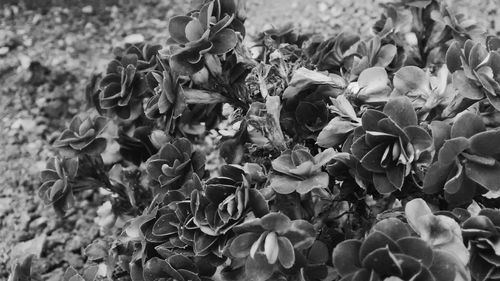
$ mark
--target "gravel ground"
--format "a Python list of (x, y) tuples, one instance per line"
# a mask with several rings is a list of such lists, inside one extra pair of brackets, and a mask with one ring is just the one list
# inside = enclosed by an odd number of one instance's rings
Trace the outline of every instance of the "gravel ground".
[[(94, 239), (102, 235), (94, 222), (97, 208), (102, 202), (92, 194), (82, 196), (73, 212), (68, 215), (65, 220), (56, 219), (55, 212), (41, 203), (36, 194), (39, 183), (38, 174), (45, 164), (45, 160), (55, 152), (49, 147), (69, 119), (83, 107), (85, 85), (92, 73), (103, 70), (111, 55), (112, 46), (120, 44), (127, 35), (142, 34), (146, 39), (161, 42), (166, 39), (167, 18), (186, 9), (186, 0), (148, 0), (137, 4), (130, 0), (121, 0), (105, 2), (93, 0), (43, 1), (37, 2), (33, 0), (24, 6), (17, 6), (15, 1), (0, 2), (0, 68), (0, 174), (0, 275), (0, 280), (7, 280), (11, 261), (22, 254), (33, 253), (39, 257), (35, 262), (35, 271), (41, 275), (43, 280), (60, 280), (62, 272), (70, 264), (79, 270), (83, 265), (82, 249)], [(272, 25), (295, 24), (300, 31), (318, 33), (330, 36), (340, 31), (345, 30), (369, 34), (371, 26), (380, 14), (381, 10), (378, 4), (384, 1), (366, 0), (355, 1), (347, 0), (310, 1), (292, 0), (248, 0), (248, 33), (252, 35)], [(479, 0), (473, 1), (457, 0), (452, 4), (468, 12), (492, 32), (500, 29), (500, 21), (495, 0)], [(64, 4), (60, 6), (51, 6), (46, 3)]]

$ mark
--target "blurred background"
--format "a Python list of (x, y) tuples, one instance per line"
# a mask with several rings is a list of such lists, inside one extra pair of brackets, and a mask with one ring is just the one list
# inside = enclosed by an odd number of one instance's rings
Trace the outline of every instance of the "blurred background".
[[(44, 280), (59, 281), (66, 267), (70, 264), (79, 270), (84, 264), (83, 248), (96, 238), (103, 236), (97, 224), (103, 213), (97, 211), (103, 202), (95, 199), (92, 194), (84, 195), (64, 220), (58, 219), (51, 208), (42, 204), (37, 195), (39, 183), (38, 173), (45, 165), (45, 160), (54, 154), (51, 145), (71, 118), (85, 107), (85, 89), (93, 74), (103, 71), (112, 56), (112, 48), (126, 42), (141, 39), (157, 43), (164, 43), (167, 37), (167, 24), (170, 16), (188, 11), (189, 1), (173, 0), (146, 0), (142, 1), (124, 0), (0, 0), (0, 239), (0, 280), (7, 280), (11, 261), (22, 255), (30, 253), (38, 257), (34, 270), (41, 274)], [(281, 0), (247, 0), (247, 33), (250, 37), (273, 25), (278, 27), (288, 23), (293, 23), (300, 32), (317, 33), (329, 37), (341, 31), (358, 32), (363, 35), (368, 35), (373, 24), (379, 17), (381, 0), (329, 0), (325, 1)], [(499, 0), (449, 1), (453, 7), (466, 13), (485, 27), (491, 33), (497, 34), (500, 29)]]

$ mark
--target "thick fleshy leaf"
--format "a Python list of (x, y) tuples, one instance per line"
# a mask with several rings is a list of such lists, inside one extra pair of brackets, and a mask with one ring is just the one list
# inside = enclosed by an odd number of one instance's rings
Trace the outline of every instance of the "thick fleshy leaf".
[(431, 266), (433, 258), (433, 250), (427, 242), (419, 238), (415, 237), (406, 237), (397, 241), (397, 243), (403, 253), (421, 261), (423, 265), (427, 267)]
[(282, 237), (278, 237), (279, 252), (278, 257), (279, 261), (284, 268), (290, 268), (294, 265), (295, 261), (295, 254), (293, 246), (291, 242), (286, 238)]
[(360, 160), (363, 167), (369, 171), (377, 173), (385, 173), (385, 168), (381, 167), (382, 157), (388, 146), (386, 143), (381, 143), (372, 149)]
[(170, 276), (165, 269), (168, 266), (166, 261), (158, 258), (156, 257), (151, 258), (153, 259), (148, 260), (144, 266), (143, 277), (144, 275), (144, 281), (153, 281), (162, 278), (172, 277), (181, 280), (183, 279), (181, 275), (177, 273), (175, 276)]
[(469, 161), (465, 165), (465, 173), (467, 177), (489, 190), (492, 191), (496, 191), (500, 190), (500, 163), (497, 162), (492, 166), (483, 165)]
[(449, 253), (442, 251), (438, 250), (434, 252), (434, 257), (432, 266), (430, 268), (431, 273), (432, 273), (436, 280), (449, 281), (454, 281), (457, 273), (457, 269), (458, 269), (454, 263), (454, 257)]
[(445, 57), (447, 67), (451, 73), (455, 73), (454, 72), (462, 69), (462, 59), (461, 61), (462, 52), (460, 47), (459, 42), (456, 41), (451, 44), (446, 53), (446, 59)]
[(394, 218), (389, 218), (381, 221), (374, 225), (372, 229), (384, 233), (394, 241), (397, 241), (401, 239), (410, 235), (410, 233), (407, 226), (401, 220)]
[(433, 144), (433, 139), (425, 130), (420, 127), (414, 126), (409, 126), (405, 128), (404, 129), (405, 133), (407, 134), (410, 140), (410, 142), (413, 146), (416, 155), (415, 158), (419, 160), (421, 153), (431, 148)]
[(171, 18), (168, 25), (168, 29), (171, 37), (176, 41), (179, 43), (186, 43), (190, 41), (186, 38), (186, 26), (193, 20), (191, 17), (185, 16), (176, 16)]
[(269, 186), (276, 192), (280, 194), (288, 194), (292, 193), (297, 190), (298, 187), (301, 181), (301, 180), (293, 178), (288, 176), (277, 174), (272, 174), (270, 177), (270, 182)]
[(224, 54), (234, 49), (238, 42), (238, 39), (236, 34), (232, 29), (226, 28), (216, 34), (210, 41), (212, 42), (213, 46), (213, 47), (210, 51), (211, 54), (220, 55)]
[(464, 177), (462, 183), (463, 188), (460, 188), (457, 193), (451, 194), (450, 194), (446, 192), (444, 193), (446, 201), (448, 202), (450, 206), (461, 206), (472, 203), (472, 199), (476, 194), (476, 190), (478, 185), (473, 181), (467, 177)]
[(352, 145), (350, 147), (351, 152), (355, 158), (356, 157), (360, 161), (371, 149), (372, 151), (372, 147), (367, 144), (365, 140), (365, 136), (364, 135), (360, 137), (359, 137), (353, 141)]
[[(329, 175), (325, 172), (321, 172), (304, 180), (299, 182), (297, 186), (295, 191), (299, 193), (300, 194), (305, 194), (316, 188), (326, 188), (328, 187), (329, 179)], [(278, 192), (276, 189), (274, 190)]]
[(361, 119), (362, 121), (362, 126), (365, 131), (379, 131), (380, 129), (378, 126), (378, 122), (383, 119), (388, 117), (387, 115), (379, 111), (371, 109), (368, 109), (363, 115)]
[(417, 125), (417, 117), (411, 101), (408, 97), (401, 96), (403, 97), (395, 97), (388, 101), (384, 108), (383, 112), (387, 115), (402, 128), (413, 125)]
[(461, 164), (457, 162), (453, 169), (451, 171), (445, 184), (444, 189), (445, 190), (447, 194), (454, 194), (460, 191), (460, 189), (464, 188), (463, 181), (464, 183), (465, 175), (464, 170), (462, 164)]
[(386, 176), (389, 181), (394, 187), (395, 188), (399, 190), (402, 188), (406, 174), (405, 176), (405, 166), (403, 165), (396, 165), (394, 166), (389, 166), (386, 171)]
[(274, 212), (266, 215), (260, 219), (260, 223), (264, 229), (271, 231), (274, 231), (280, 233), (287, 230), (290, 227), (291, 221), (287, 216), (281, 213)]
[(423, 191), (428, 194), (434, 194), (442, 191), (444, 186), (453, 167), (454, 163), (447, 165), (442, 165), (438, 162), (434, 162), (428, 169), (424, 179)]
[(478, 133), (482, 132), (486, 130), (486, 128), (481, 118), (477, 115), (473, 113), (467, 112), (458, 117), (454, 123), (451, 130), (451, 138), (464, 137), (469, 138)]
[(376, 60), (374, 66), (378, 66), (387, 67), (393, 60), (397, 53), (397, 47), (391, 44), (386, 44), (381, 47), (378, 52)]
[(389, 194), (397, 190), (397, 189), (387, 178), (385, 174), (375, 173), (373, 175), (373, 183), (375, 187), (376, 190), (381, 194)]
[(396, 89), (402, 94), (404, 95), (409, 92), (417, 90), (430, 91), (429, 85), (430, 83), (428, 75), (421, 68), (414, 66), (405, 66), (398, 70), (394, 75), (393, 82), (395, 90)]
[(338, 117), (336, 117), (330, 121), (327, 126), (325, 126), (319, 134), (316, 141), (317, 145), (321, 147), (333, 147), (338, 145), (344, 142), (350, 132), (351, 133), (359, 125), (350, 121), (344, 120)]
[(359, 258), (359, 252), (361, 245), (361, 241), (353, 239), (351, 240), (347, 240), (342, 242), (336, 246), (332, 254), (332, 260), (333, 264), (341, 276), (345, 276), (353, 273), (357, 271), (361, 266)]
[(363, 259), (362, 264), (364, 268), (370, 269), (378, 273), (380, 273), (386, 276), (401, 276), (403, 272), (399, 260), (395, 257), (393, 252), (392, 252), (387, 245), (386, 247), (379, 248), (372, 251)]
[(261, 253), (257, 253), (254, 258), (247, 258), (245, 265), (245, 269), (246, 275), (247, 280), (264, 281), (269, 279), (273, 273), (274, 269), (274, 266), (269, 264), (266, 257)]
[(483, 156), (494, 156), (500, 153), (500, 138), (500, 130), (490, 130), (492, 131), (487, 131), (476, 134), (470, 138), (470, 148), (472, 153)]
[(186, 37), (188, 41), (195, 41), (201, 39), (203, 35), (204, 31), (204, 29), (201, 23), (198, 19), (192, 19), (185, 27), (185, 37)]
[(439, 152), (438, 159), (441, 166), (445, 166), (449, 165), (455, 161), (460, 153), (469, 148), (470, 144), (469, 140), (464, 137), (458, 137), (445, 141), (442, 147)]
[(280, 235), (287, 237), (293, 245), (295, 249), (299, 250), (304, 249), (311, 247), (315, 240), (316, 236), (316, 232), (312, 224), (305, 220), (295, 220), (291, 222), (289, 227)]
[(379, 231), (374, 231), (368, 235), (361, 245), (359, 253), (360, 261), (363, 262), (366, 257), (371, 253), (378, 249), (384, 248), (388, 247), (391, 251), (396, 252), (400, 252), (399, 247), (393, 239), (387, 235)]
[(457, 71), (452, 74), (452, 83), (453, 87), (457, 90), (459, 94), (469, 99), (475, 100), (479, 100), (483, 98), (484, 98), (484, 93), (468, 79), (463, 71)]
[(442, 121), (432, 121), (430, 125), (431, 129), (434, 146), (434, 147), (437, 152), (441, 148), (444, 143), (444, 141), (450, 138), (451, 129), (450, 125)]
[(249, 255), (250, 249), (257, 239), (259, 238), (260, 234), (256, 233), (250, 233), (244, 233), (236, 237), (231, 243), (229, 250), (231, 254), (232, 255), (236, 258), (243, 258)]
[(419, 234), (421, 234), (426, 226), (422, 220), (422, 217), (432, 215), (432, 211), (427, 204), (423, 199), (418, 198), (412, 200), (406, 204), (405, 209), (405, 214), (407, 218), (409, 225)]
[(386, 70), (382, 67), (374, 67), (368, 68), (362, 71), (358, 79), (358, 84), (361, 89), (357, 95), (357, 99), (358, 98), (365, 102), (370, 103), (374, 103), (385, 102), (389, 97), (391, 89), (388, 85), (389, 81), (388, 76)]

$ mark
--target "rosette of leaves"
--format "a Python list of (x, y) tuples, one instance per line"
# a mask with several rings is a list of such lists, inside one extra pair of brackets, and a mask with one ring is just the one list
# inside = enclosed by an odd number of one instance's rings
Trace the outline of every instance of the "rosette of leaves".
[(184, 95), (184, 92), (177, 74), (170, 69), (168, 65), (163, 65), (164, 70), (160, 73), (159, 71), (153, 71), (148, 74), (149, 78), (154, 79), (153, 83), (157, 86), (153, 89), (154, 95), (149, 99), (145, 109), (146, 116), (151, 119), (157, 119), (165, 115), (166, 123), (165, 127), (167, 132), (173, 133), (176, 121), (183, 113), (187, 106)]
[(191, 1), (191, 5), (194, 10), (202, 10), (203, 6), (211, 2), (215, 3), (212, 12), (212, 16), (219, 20), (223, 18), (226, 15), (235, 15), (234, 19), (229, 26), (233, 30), (240, 33), (244, 38), (246, 33), (244, 23), (246, 20), (246, 15), (244, 9), (245, 1), (237, 0), (195, 0)]
[(54, 146), (64, 155), (70, 157), (81, 155), (97, 155), (102, 153), (106, 147), (106, 140), (102, 135), (103, 132), (106, 126), (107, 121), (105, 117), (98, 116), (82, 118), (76, 115), (72, 120), (68, 128), (62, 132), (62, 133), (54, 143)]
[[(437, 23), (434, 29), (435, 37), (438, 37), (434, 41), (443, 42), (447, 41), (452, 38), (460, 42), (477, 37), (485, 32), (477, 23), (476, 21), (470, 19), (464, 14), (454, 10), (447, 5), (445, 1), (441, 1), (439, 8), (430, 13), (430, 17)], [(433, 37), (429, 40), (433, 44)]]
[(412, 235), (408, 226), (397, 218), (388, 218), (374, 225), (369, 235), (363, 240), (352, 239), (344, 241), (337, 245), (332, 254), (333, 265), (343, 280), (357, 281), (400, 280), (404, 281), (417, 280), (427, 280), (454, 281), (457, 274), (457, 267), (455, 258), (452, 253), (434, 248), (421, 238)]
[(332, 104), (330, 97), (336, 98), (347, 87), (346, 82), (342, 77), (334, 74), (327, 75), (303, 68), (299, 68), (293, 75), (288, 87), (285, 90), (283, 94), (283, 105), (281, 111), (280, 120), (281, 126), (285, 132), (296, 140), (315, 139), (320, 130), (326, 125), (333, 116), (328, 109), (328, 105)]
[(212, 16), (216, 8), (215, 1), (210, 1), (203, 5), (198, 12), (192, 13), (191, 16), (176, 16), (170, 19), (169, 24), (169, 28), (170, 37), (169, 42), (170, 46), (169, 55), (169, 60), (172, 70), (182, 75), (192, 75), (204, 68), (207, 62), (206, 58), (211, 55), (216, 56), (223, 55), (233, 50), (237, 45), (239, 40), (237, 35), (234, 30), (229, 27), (235, 18), (235, 14), (217, 14), (217, 16)]
[(152, 181), (153, 186), (155, 190), (154, 194), (163, 193), (170, 190), (177, 190), (181, 188), (186, 181), (190, 180), (194, 174), (201, 178), (204, 176), (205, 170), (205, 156), (201, 151), (194, 150), (190, 141), (184, 138), (183, 138), (173, 140), (173, 141), (162, 146), (157, 153), (150, 157), (146, 164), (146, 170)]
[(497, 159), (500, 153), (498, 145), (500, 134), (499, 130), (487, 130), (481, 118), (473, 113), (464, 113), (458, 117), (452, 126), (438, 121), (432, 122), (432, 126), (435, 146), (438, 152), (437, 159), (429, 168), (425, 176), (423, 189), (425, 193), (434, 194), (443, 191), (446, 200), (452, 205), (460, 205), (470, 203), (476, 194), (500, 190), (500, 163)]
[(38, 194), (45, 204), (51, 204), (58, 213), (63, 214), (72, 204), (74, 200), (73, 197), (72, 186), (71, 182), (76, 176), (78, 168), (78, 161), (75, 159), (60, 159), (56, 157), (50, 159), (47, 163), (45, 169), (41, 171), (40, 175), (42, 183), (38, 190)]
[(223, 235), (230, 234), (234, 226), (242, 222), (246, 217), (248, 213), (252, 212), (255, 217), (261, 217), (269, 212), (268, 205), (262, 194), (257, 190), (250, 187), (246, 179), (244, 170), (234, 166), (227, 165), (222, 167), (220, 177), (212, 178), (206, 181), (203, 190), (194, 190), (191, 196), (191, 208), (194, 215), (194, 222), (202, 232), (213, 239)]
[(357, 128), (354, 133), (353, 142), (350, 149), (352, 154), (359, 160), (364, 172), (359, 171), (363, 174), (368, 170), (371, 179), (377, 191), (383, 194), (387, 194), (402, 188), (407, 176), (411, 175), (417, 184), (422, 176), (419, 171), (431, 162), (431, 151), (433, 143), (432, 137), (425, 130), (418, 126), (417, 117), (410, 99), (406, 97), (397, 97), (390, 100), (384, 107), (382, 112), (377, 110), (369, 109), (363, 114), (361, 119), (362, 127)]
[(283, 44), (292, 44), (301, 47), (303, 43), (307, 38), (306, 36), (300, 35), (295, 29), (292, 23), (279, 27), (272, 27), (258, 34), (255, 39), (256, 46), (260, 46), (266, 48), (267, 52), (271, 52), (279, 48)]
[(462, 47), (458, 42), (452, 43), (446, 54), (446, 64), (449, 70), (452, 74), (452, 82), (453, 86), (461, 96), (468, 100), (467, 104), (469, 105), (479, 100), (486, 98), (496, 110), (500, 110), (500, 80), (497, 78), (500, 73), (500, 52), (490, 50), (480, 43), (476, 43), (471, 40), (467, 40)]
[(416, 108), (419, 108), (419, 114), (426, 113), (439, 106), (445, 106), (450, 103), (454, 96), (451, 87), (449, 87), (448, 80), (449, 73), (446, 67), (441, 67), (435, 75), (431, 75), (429, 70), (425, 71), (419, 67), (413, 66), (404, 66), (397, 71), (394, 75), (393, 81), (394, 89), (390, 96), (397, 96), (404, 95), (410, 98)]
[(288, 150), (284, 152), (276, 159), (272, 161), (273, 172), (270, 176), (269, 181), (269, 187), (279, 194), (289, 194), (295, 191), (301, 194), (307, 193), (316, 188), (327, 188), (329, 183), (329, 178), (328, 173), (322, 171), (322, 167), (330, 161), (336, 156), (337, 152), (332, 148), (327, 149), (314, 156), (311, 155), (308, 150), (304, 148), (297, 147), (292, 150)]
[(114, 55), (116, 60), (121, 60), (125, 56), (133, 54), (137, 56), (137, 64), (136, 68), (140, 71), (145, 71), (155, 69), (158, 65), (159, 62), (157, 58), (158, 52), (163, 47), (159, 44), (139, 43), (134, 44), (125, 44), (124, 48), (118, 47), (113, 50)]
[(483, 209), (475, 216), (473, 216), (465, 221), (462, 226), (462, 231), (464, 238), (468, 243), (470, 250), (471, 257), (470, 260), (470, 265), (472, 277), (476, 280), (500, 280), (500, 211), (493, 209)]
[(176, 191), (170, 191), (155, 198), (149, 207), (144, 210), (143, 214), (128, 222), (124, 229), (123, 242), (132, 244), (134, 251), (128, 255), (132, 265), (129, 270), (131, 276), (140, 276), (145, 278), (156, 271), (148, 265), (148, 260), (157, 258), (168, 259), (172, 256), (179, 255), (186, 257), (197, 266), (196, 273), (200, 276), (209, 276), (213, 275), (217, 266), (226, 259), (219, 254), (227, 241), (223, 239), (211, 239), (201, 231), (194, 221), (190, 200), (186, 198), (185, 193), (189, 194), (195, 190), (202, 190), (202, 184), (198, 177), (194, 176), (192, 180), (188, 181), (182, 188), (184, 192)]
[(122, 119), (129, 119), (134, 120), (143, 113), (142, 100), (148, 88), (144, 75), (141, 71), (140, 67), (147, 67), (150, 62), (141, 61), (137, 53), (132, 52), (130, 53), (125, 53), (121, 58), (115, 59), (108, 64), (106, 74), (100, 82), (100, 91), (97, 96), (98, 104), (98, 110), (117, 116)]
[(316, 39), (310, 44), (306, 50), (306, 52), (312, 64), (314, 64), (319, 71), (324, 71), (326, 70), (333, 73), (339, 73), (346, 63), (354, 51), (353, 49), (361, 38), (356, 34), (346, 32), (342, 32), (336, 36), (323, 41)]
[(147, 261), (144, 268), (144, 281), (170, 280), (183, 281), (209, 281), (213, 279), (208, 276), (200, 276), (200, 270), (198, 266), (194, 261), (183, 255), (176, 254), (163, 259), (155, 257)]
[(352, 76), (356, 77), (364, 70), (371, 67), (382, 67), (388, 69), (398, 69), (402, 64), (402, 58), (398, 54), (398, 50), (396, 46), (392, 44), (383, 44), (380, 37), (375, 36), (366, 41), (362, 41), (358, 44), (356, 52), (353, 55), (352, 61), (349, 67)]
[(316, 234), (313, 225), (304, 220), (297, 220), (291, 221), (286, 215), (279, 213), (270, 213), (260, 218), (253, 219), (236, 226), (234, 229), (236, 236), (231, 242), (228, 249), (232, 257), (244, 260), (244, 269), (246, 276), (246, 280), (266, 280), (272, 276), (275, 271), (285, 270), (293, 267), (296, 262), (296, 251), (306, 250), (312, 246), (315, 240)]

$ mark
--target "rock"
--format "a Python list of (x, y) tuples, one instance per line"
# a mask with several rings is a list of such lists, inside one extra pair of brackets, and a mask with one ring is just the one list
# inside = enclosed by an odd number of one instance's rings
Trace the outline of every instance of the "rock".
[(86, 5), (88, 6), (84, 6), (82, 9), (82, 13), (89, 14), (93, 13), (93, 7), (90, 5)]
[(145, 39), (143, 35), (141, 34), (133, 34), (126, 36), (124, 39), (124, 43), (132, 44), (141, 43), (145, 41)]
[(11, 259), (14, 260), (17, 258), (20, 258), (27, 255), (33, 255), (39, 259), (41, 255), (46, 241), (46, 236), (47, 235), (43, 234), (39, 236), (27, 241), (19, 243), (17, 245), (12, 248), (11, 255)]

